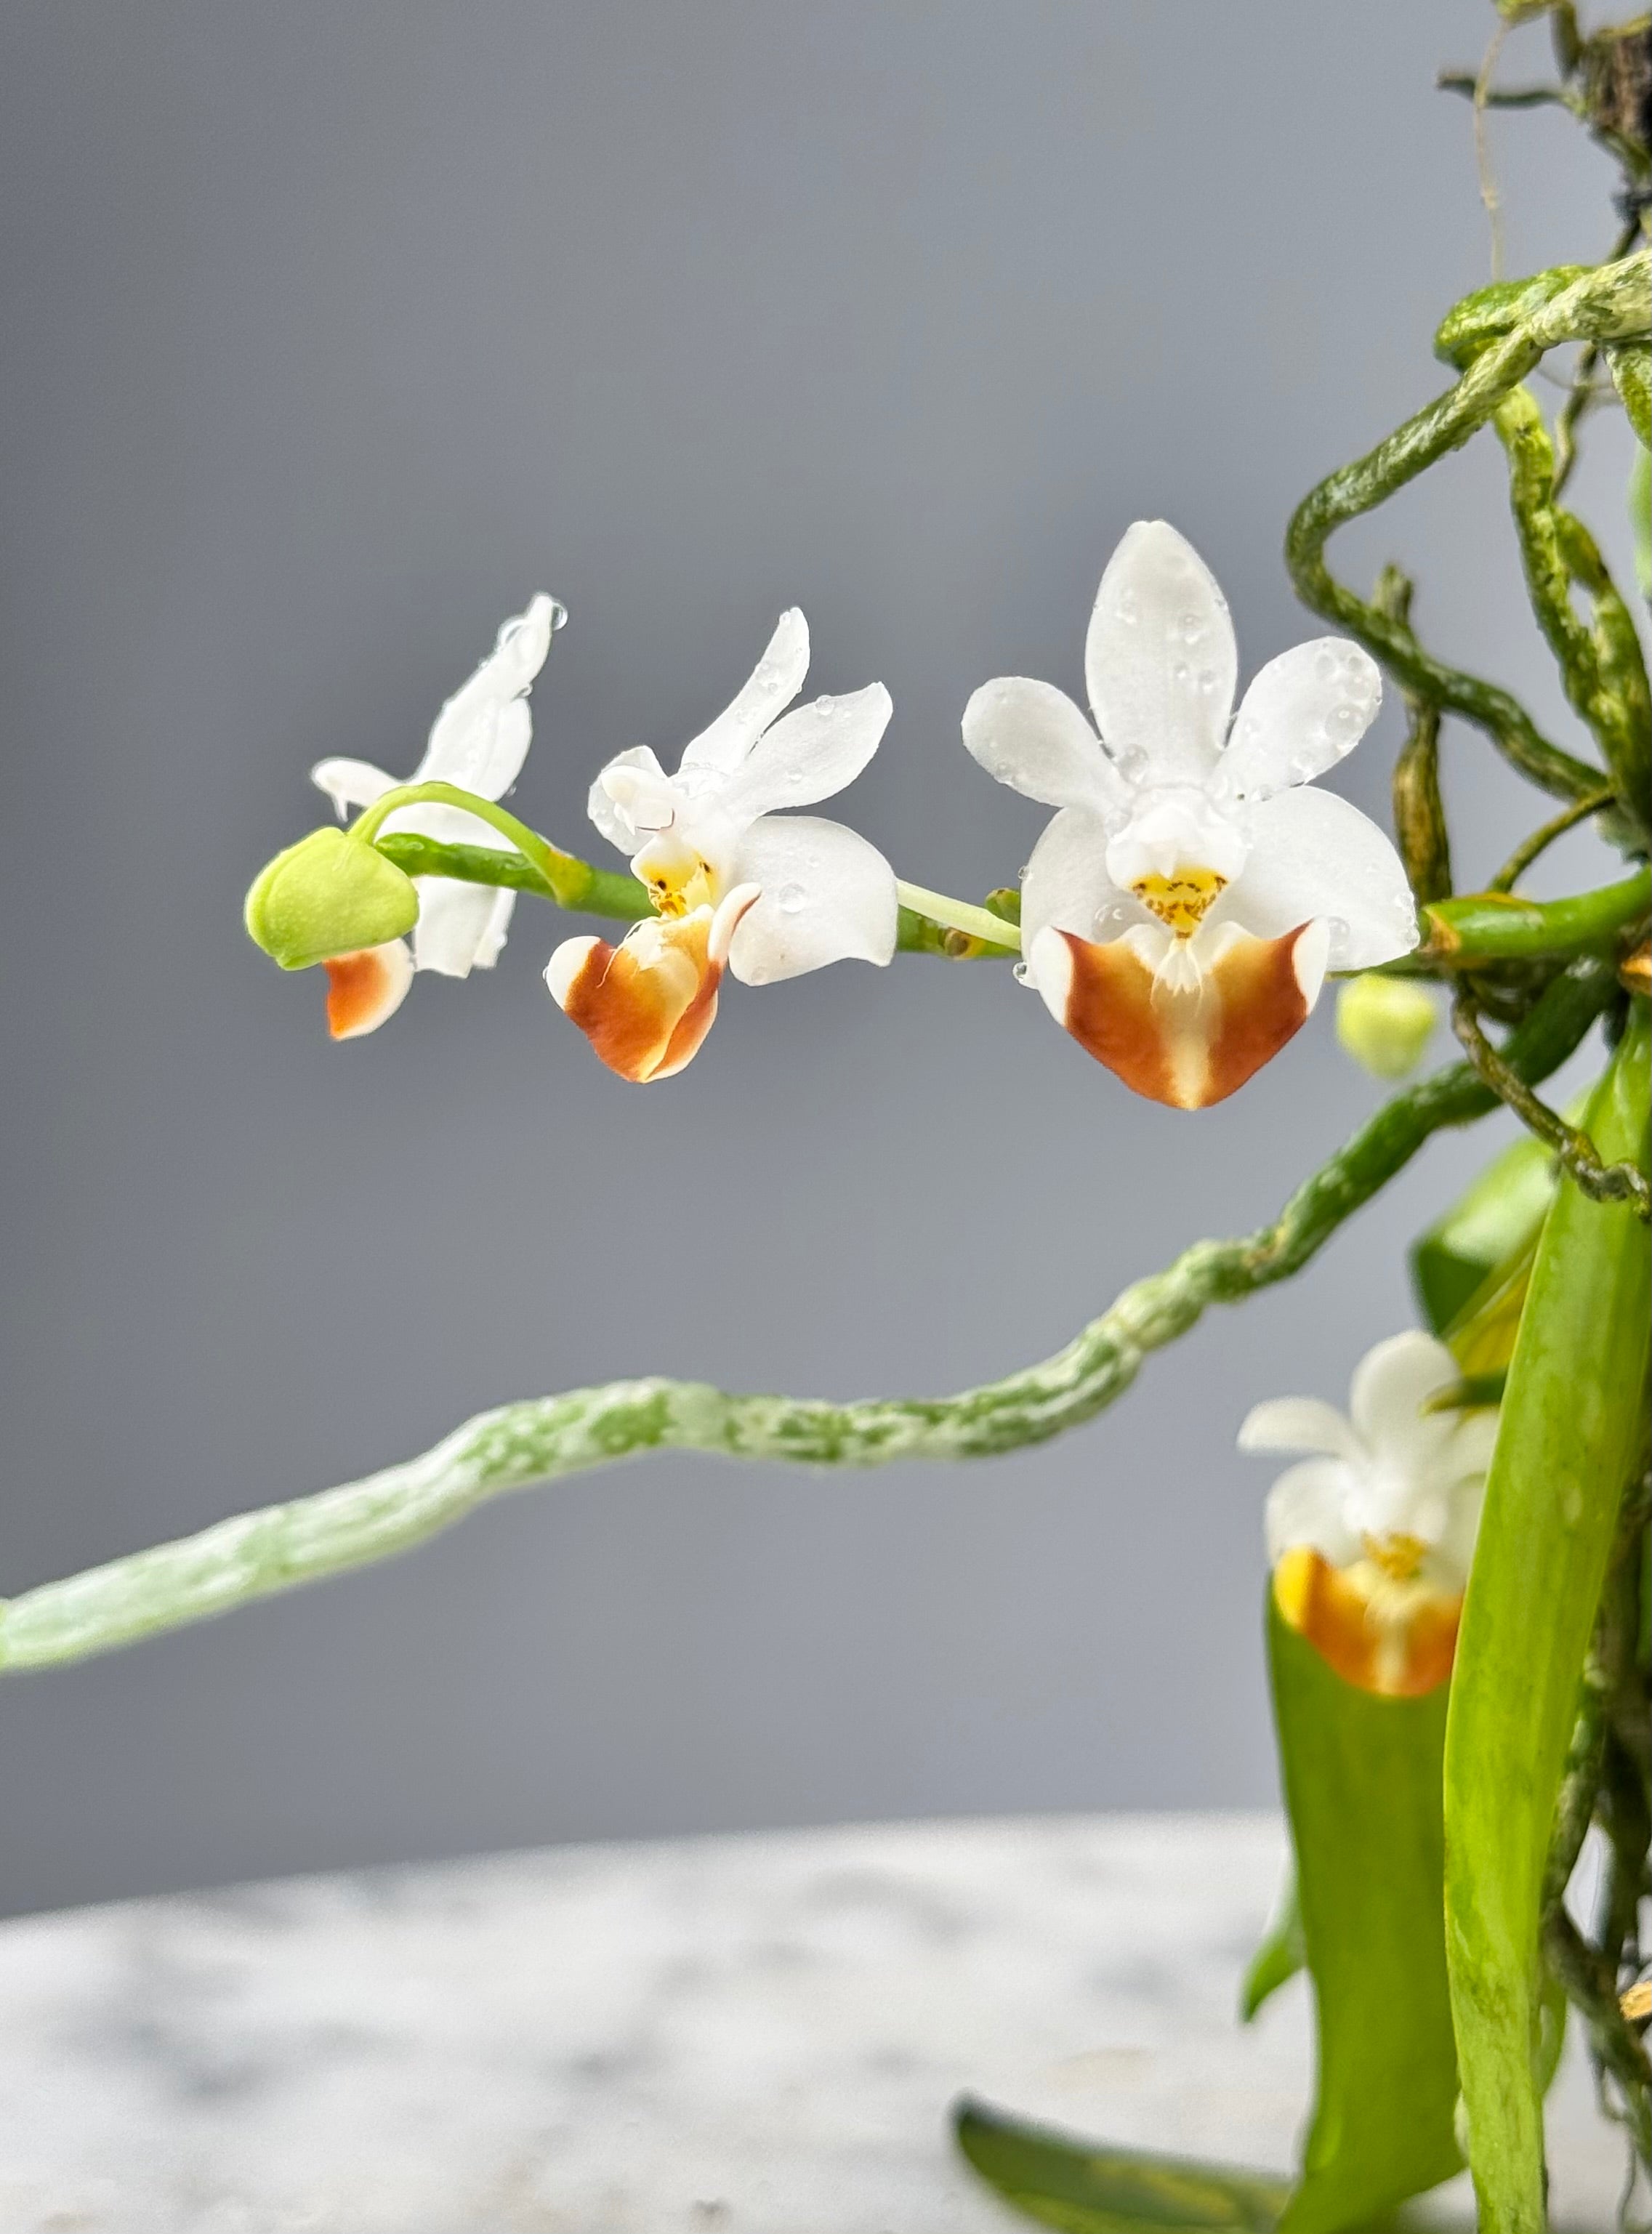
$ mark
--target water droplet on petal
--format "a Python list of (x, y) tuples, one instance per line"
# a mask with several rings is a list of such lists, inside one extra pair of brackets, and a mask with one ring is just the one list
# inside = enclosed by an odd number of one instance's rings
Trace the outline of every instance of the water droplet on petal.
[(1126, 587), (1119, 591), (1115, 600), (1114, 611), (1117, 617), (1126, 625), (1134, 625), (1139, 618), (1139, 601), (1133, 590)]
[(1214, 693), (1218, 686), (1218, 675), (1214, 669), (1209, 667), (1200, 670), (1198, 680), (1199, 690), (1203, 695), (1209, 696)]
[(1341, 750), (1346, 750), (1358, 740), (1365, 726), (1364, 708), (1345, 702), (1331, 709), (1325, 718), (1325, 732), (1329, 740)]
[(1147, 754), (1141, 747), (1131, 747), (1120, 754), (1117, 764), (1120, 772), (1128, 781), (1136, 782), (1146, 773), (1147, 766)]
[(1301, 754), (1292, 757), (1288, 764), (1288, 773), (1292, 784), (1303, 784), (1311, 781), (1318, 771), (1319, 763), (1313, 754)]
[(1196, 611), (1189, 610), (1181, 616), (1179, 623), (1179, 633), (1182, 641), (1189, 646), (1198, 643), (1206, 633), (1206, 624), (1202, 615)]
[(788, 915), (797, 914), (806, 905), (807, 895), (803, 886), (794, 882), (781, 885), (776, 894), (776, 905), (780, 912)]
[(1030, 982), (1030, 970), (1026, 961), (1018, 961), (1013, 965), (1012, 974), (1016, 983), (1024, 985)]
[(815, 709), (819, 714), (828, 715), (833, 711), (833, 702), (830, 694), (820, 694), (813, 702)]
[(1329, 648), (1323, 648), (1317, 653), (1314, 663), (1316, 676), (1322, 680), (1329, 681), (1338, 674), (1340, 663), (1336, 654)]
[(1333, 949), (1341, 950), (1349, 937), (1350, 926), (1347, 919), (1333, 916), (1328, 919), (1328, 927)]
[(1024, 883), (1029, 871), (1030, 864), (1025, 864), (1017, 872), (1017, 884)]
[(1177, 663), (1172, 669), (1172, 681), (1179, 688), (1186, 688), (1192, 679), (1192, 671), (1186, 663)]

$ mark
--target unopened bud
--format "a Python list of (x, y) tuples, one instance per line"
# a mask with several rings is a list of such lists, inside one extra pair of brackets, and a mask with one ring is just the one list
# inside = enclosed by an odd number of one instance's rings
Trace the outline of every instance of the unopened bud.
[(1335, 1014), (1336, 1035), (1344, 1050), (1372, 1075), (1389, 1081), (1407, 1076), (1419, 1063), (1438, 1020), (1434, 1001), (1425, 987), (1406, 980), (1367, 972), (1345, 984), (1339, 993)]
[(318, 829), (276, 857), (259, 875), (247, 895), (245, 913), (247, 931), (256, 944), (285, 970), (303, 969), (338, 956), (383, 944), (410, 931), (419, 916), (419, 901), (414, 883), (368, 843), (334, 827)]

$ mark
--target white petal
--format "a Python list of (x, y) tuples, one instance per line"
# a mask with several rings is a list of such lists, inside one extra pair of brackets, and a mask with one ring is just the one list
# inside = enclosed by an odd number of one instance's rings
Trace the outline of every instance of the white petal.
[(1212, 871), (1227, 883), (1236, 879), (1243, 871), (1250, 848), (1235, 815), (1200, 787), (1178, 786), (1152, 788), (1142, 795), (1124, 825), (1108, 841), (1107, 866), (1113, 880), (1126, 890), (1147, 876), (1170, 877), (1185, 869)]
[(822, 697), (783, 716), (763, 734), (722, 789), (717, 805), (737, 826), (780, 808), (809, 805), (839, 793), (863, 770), (877, 750), (893, 710), (889, 691), (879, 683), (852, 694)]
[(330, 798), (341, 820), (346, 819), (349, 808), (368, 807), (396, 786), (397, 780), (373, 765), (351, 758), (334, 757), (317, 762), (310, 771), (310, 781)]
[(729, 771), (739, 764), (761, 735), (800, 691), (809, 664), (809, 632), (802, 611), (793, 607), (783, 612), (763, 656), (734, 702), (684, 749), (682, 766), (699, 765)]
[(1011, 676), (987, 683), (973, 692), (962, 719), (965, 748), (992, 776), (1026, 796), (1053, 806), (1121, 810), (1128, 805), (1130, 791), (1103, 750), (1090, 722), (1070, 698), (1048, 683)]
[(1321, 1457), (1305, 1460), (1278, 1477), (1270, 1492), (1265, 1506), (1266, 1544), (1270, 1564), (1276, 1564), (1286, 1551), (1300, 1546), (1312, 1547), (1335, 1565), (1347, 1564), (1360, 1554), (1359, 1537), (1347, 1518), (1351, 1481), (1348, 1467), (1339, 1459)]
[(1350, 1388), (1350, 1416), (1355, 1432), (1366, 1447), (1409, 1470), (1434, 1460), (1457, 1428), (1452, 1414), (1425, 1414), (1421, 1408), (1429, 1398), (1461, 1379), (1460, 1369), (1446, 1345), (1418, 1329), (1409, 1329), (1375, 1345), (1356, 1368)]
[(1116, 936), (1126, 925), (1148, 922), (1148, 916), (1133, 897), (1115, 885), (1107, 871), (1107, 830), (1099, 813), (1075, 806), (1062, 810), (1051, 820), (1035, 846), (1022, 879), (1022, 922), (1023, 950), (1029, 954), (1038, 931), (1053, 925), (1089, 940)]
[(736, 883), (760, 885), (762, 896), (744, 917), (734, 936), (728, 964), (735, 977), (748, 985), (777, 982), (847, 957), (887, 964), (893, 954), (898, 912), (894, 875), (889, 863), (868, 841), (842, 825), (816, 817), (767, 816), (754, 823), (741, 838), (734, 873)]
[(1350, 803), (1331, 793), (1304, 787), (1281, 793), (1252, 808), (1248, 823), (1251, 851), (1243, 872), (1217, 902), (1212, 918), (1233, 921), (1258, 937), (1273, 938), (1312, 918), (1325, 918), (1330, 926), (1329, 969), (1363, 969), (1409, 952), (1418, 941), (1414, 904), (1400, 857), (1380, 827)]
[(603, 781), (613, 770), (636, 769), (669, 787), (669, 781), (653, 749), (644, 744), (621, 753), (609, 762), (591, 787), (588, 798), (588, 814), (602, 836), (628, 857), (637, 852), (639, 834), (628, 816), (622, 813)]
[(1237, 1447), (1244, 1453), (1303, 1452), (1357, 1460), (1361, 1450), (1348, 1420), (1330, 1404), (1310, 1397), (1284, 1397), (1259, 1403), (1248, 1414), (1237, 1434)]
[(1381, 705), (1381, 677), (1375, 662), (1357, 643), (1330, 636), (1296, 646), (1262, 668), (1245, 693), (1220, 763), (1220, 781), (1228, 794), (1256, 800), (1314, 778), (1339, 761), (1365, 734)]
[(501, 799), (517, 780), (531, 740), (531, 719), (526, 696), (548, 652), (557, 610), (548, 596), (536, 596), (526, 612), (503, 624), (493, 652), (443, 707), (431, 729), (426, 752), (412, 781), (441, 781), (454, 783), (491, 800)]
[(415, 879), (420, 896), (420, 914), (412, 937), (415, 969), (462, 979), (475, 967), (493, 967), (503, 945), (516, 898), (514, 891), (468, 885), (450, 879), (425, 878)]
[(1237, 675), (1237, 649), (1226, 602), (1209, 570), (1185, 539), (1164, 521), (1138, 521), (1125, 533), (1105, 572), (1086, 638), (1086, 674), (1090, 701), (1103, 741), (1127, 779), (1156, 783), (1201, 782), (1213, 768), (1230, 713)]

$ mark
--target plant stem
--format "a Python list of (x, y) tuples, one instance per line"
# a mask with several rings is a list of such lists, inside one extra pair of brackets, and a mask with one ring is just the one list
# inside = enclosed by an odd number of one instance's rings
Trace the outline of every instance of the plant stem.
[(1652, 872), (1643, 867), (1631, 876), (1607, 887), (1553, 901), (1540, 902), (1494, 891), (1436, 903), (1421, 911), (1428, 939), (1421, 957), (1454, 971), (1500, 961), (1537, 961), (1609, 945), (1652, 906)]
[(1612, 803), (1615, 794), (1610, 787), (1604, 787), (1594, 794), (1579, 799), (1536, 829), (1518, 846), (1485, 887), (1489, 893), (1507, 893), (1548, 847), (1565, 833)]
[[(1055, 1356), (1008, 1377), (946, 1398), (832, 1403), (775, 1396), (730, 1395), (705, 1384), (650, 1377), (506, 1405), (472, 1419), (427, 1453), (355, 1483), (225, 1520), (198, 1535), (140, 1552), (0, 1603), (0, 1670), (80, 1660), (329, 1574), (413, 1547), (496, 1495), (650, 1451), (671, 1448), (829, 1466), (991, 1456), (1041, 1443), (1093, 1419), (1131, 1386), (1146, 1356), (1190, 1330), (1211, 1304), (1233, 1303), (1295, 1274), (1440, 1128), (1472, 1122), (1497, 1104), (1468, 1064), (1454, 1064), (1393, 1099), (1295, 1192), (1274, 1223), (1244, 1237), (1196, 1242), (1165, 1270), (1137, 1282)], [(1571, 1053), (1616, 990), (1610, 965), (1590, 957), (1551, 985), (1508, 1047), (1508, 1061), (1528, 1081), (1542, 1080)]]
[[(1409, 689), (1482, 728), (1512, 765), (1543, 788), (1570, 800), (1598, 790), (1602, 774), (1544, 738), (1522, 705), (1508, 691), (1443, 663), (1423, 650), (1407, 622), (1362, 599), (1331, 574), (1323, 555), (1329, 537), (1338, 527), (1377, 506), (1485, 424), (1510, 390), (1532, 370), (1548, 349), (1568, 341), (1631, 339), (1643, 334), (1648, 320), (1648, 258), (1638, 254), (1591, 271), (1544, 275), (1520, 291), (1491, 290), (1497, 304), (1487, 323), (1493, 332), (1453, 388), (1414, 415), (1366, 456), (1329, 475), (1300, 504), (1286, 534), (1285, 558), (1294, 585), (1305, 604), (1354, 633)], [(1471, 311), (1477, 297), (1453, 315)]]
[(904, 907), (937, 924), (963, 934), (966, 938), (981, 943), (981, 950), (1018, 954), (1022, 944), (1019, 927), (987, 910), (904, 881), (897, 881), (898, 898)]

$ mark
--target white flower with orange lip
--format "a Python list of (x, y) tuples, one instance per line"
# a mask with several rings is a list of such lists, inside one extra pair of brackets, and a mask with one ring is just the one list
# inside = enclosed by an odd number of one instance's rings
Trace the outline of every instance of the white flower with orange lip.
[(1266, 1529), (1275, 1601), (1283, 1617), (1350, 1683), (1387, 1696), (1412, 1696), (1431, 1690), (1449, 1676), (1497, 1423), (1494, 1411), (1428, 1408), (1462, 1376), (1448, 1348), (1414, 1329), (1389, 1338), (1369, 1351), (1353, 1375), (1348, 1417), (1316, 1398), (1281, 1398), (1255, 1407), (1240, 1427), (1238, 1447), (1246, 1453), (1312, 1453), (1277, 1479), (1266, 1503)]
[[(446, 702), (433, 725), (423, 757), (411, 777), (400, 781), (371, 764), (349, 758), (324, 759), (311, 770), (311, 780), (331, 799), (342, 820), (351, 807), (368, 807), (402, 784), (446, 781), (493, 802), (501, 800), (517, 781), (532, 739), (529, 690), (566, 615), (552, 598), (542, 594), (500, 628), (494, 650), (460, 689)], [(371, 1032), (400, 1006), (417, 970), (463, 978), (475, 967), (492, 968), (504, 945), (516, 893), (439, 878), (415, 879), (421, 907), (410, 948), (404, 939), (327, 960), (329, 1027), (336, 1039)], [(427, 804), (396, 809), (385, 819), (382, 834), (410, 831), (441, 840), (510, 850), (508, 842), (480, 819), (454, 807)]]
[(761, 661), (733, 703), (685, 748), (677, 773), (668, 774), (650, 747), (624, 752), (602, 770), (590, 794), (590, 815), (601, 833), (626, 854), (657, 910), (615, 947), (593, 936), (571, 939), (555, 950), (545, 975), (550, 991), (611, 1069), (637, 1082), (671, 1076), (691, 1059), (713, 1022), (723, 968), (747, 984), (771, 983), (852, 957), (886, 965), (894, 950), (898, 909), (893, 871), (881, 854), (855, 832), (828, 820), (775, 811), (813, 803), (839, 791), (864, 769), (878, 746), (892, 709), (881, 683), (785, 712), (806, 676), (810, 638), (802, 612), (784, 612)]
[(1059, 811), (1039, 840), (1024, 876), (1021, 920), (1026, 972), (1060, 1023), (1135, 1091), (1181, 1108), (1206, 1107), (1236, 1090), (1300, 1028), (1315, 1004), (1327, 970), (1363, 969), (1411, 950), (1419, 936), (1410, 889), (1394, 847), (1370, 820), (1335, 794), (1303, 788), (1352, 749), (1378, 710), (1381, 684), (1376, 664), (1354, 643), (1331, 637), (1303, 644), (1269, 663), (1253, 680), (1227, 735), (1237, 667), (1235, 637), (1221, 590), (1191, 545), (1164, 521), (1134, 523), (1105, 571), (1086, 639), (1086, 676), (1096, 729), (1067, 696), (1041, 681), (1004, 676), (976, 691), (963, 718), (966, 748), (996, 779)]

